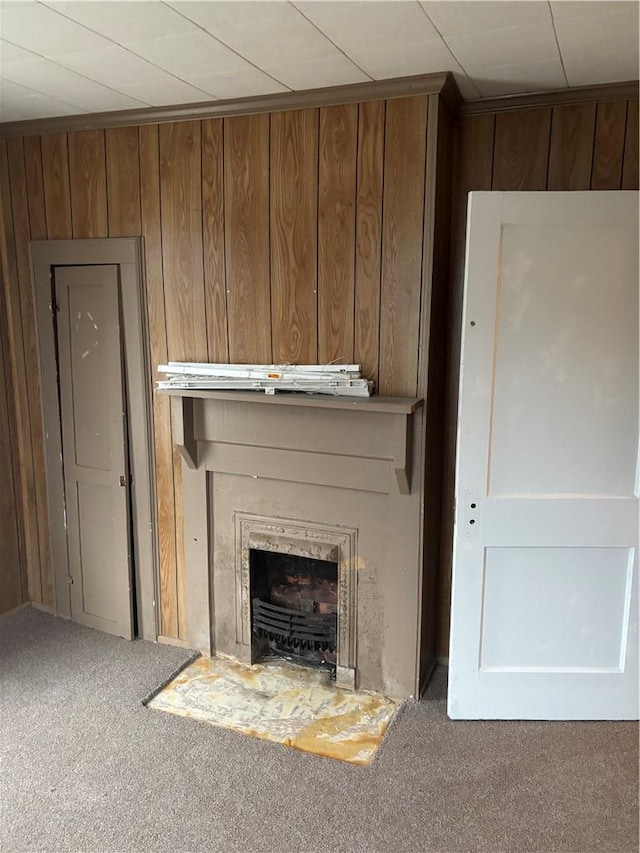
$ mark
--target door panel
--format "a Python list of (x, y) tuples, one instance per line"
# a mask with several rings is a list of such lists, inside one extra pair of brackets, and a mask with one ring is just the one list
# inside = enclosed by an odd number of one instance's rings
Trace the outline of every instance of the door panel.
[(471, 193), (469, 213), (458, 441), (456, 515), (450, 661), (449, 715), (455, 718), (618, 719), (638, 717), (638, 296), (638, 193)]
[(94, 628), (128, 638), (132, 637), (131, 573), (129, 535), (127, 454), (120, 323), (118, 267), (110, 266), (61, 267), (55, 270), (60, 390), (72, 619)]

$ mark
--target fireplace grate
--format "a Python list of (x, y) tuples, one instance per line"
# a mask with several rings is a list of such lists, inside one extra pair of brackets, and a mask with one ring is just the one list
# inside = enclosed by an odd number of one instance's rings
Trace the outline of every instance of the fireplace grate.
[(252, 602), (253, 608), (253, 629), (257, 636), (280, 643), (292, 649), (336, 652), (336, 636), (337, 618), (336, 614), (323, 614), (293, 610), (255, 598)]

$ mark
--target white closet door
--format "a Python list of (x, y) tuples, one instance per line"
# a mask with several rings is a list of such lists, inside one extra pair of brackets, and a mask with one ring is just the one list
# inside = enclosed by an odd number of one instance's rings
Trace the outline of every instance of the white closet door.
[(453, 719), (625, 719), (638, 717), (638, 512), (639, 403), (638, 196), (637, 192), (471, 193), (469, 208), (459, 416), (449, 697), (448, 710)]

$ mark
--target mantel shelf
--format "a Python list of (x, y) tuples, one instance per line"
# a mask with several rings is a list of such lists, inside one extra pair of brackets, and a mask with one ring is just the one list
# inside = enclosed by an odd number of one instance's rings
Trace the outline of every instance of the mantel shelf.
[(193, 389), (159, 389), (156, 393), (165, 394), (173, 398), (171, 402), (174, 445), (178, 448), (187, 466), (193, 469), (198, 468), (198, 444), (194, 429), (194, 407), (196, 400), (209, 401), (250, 403), (260, 405), (274, 405), (348, 411), (393, 417), (393, 437), (389, 447), (389, 455), (395, 471), (398, 488), (401, 494), (411, 494), (410, 472), (411, 468), (412, 432), (413, 415), (422, 406), (423, 400), (419, 398), (385, 397), (353, 398), (316, 394), (285, 393), (270, 395), (260, 392)]
[(182, 397), (261, 404), (341, 409), (394, 414), (411, 414), (421, 407), (423, 398), (372, 396), (374, 397), (350, 397), (321, 394), (312, 394), (289, 392), (282, 392), (270, 395), (257, 391), (231, 391), (196, 389), (158, 389), (155, 393), (178, 397)]

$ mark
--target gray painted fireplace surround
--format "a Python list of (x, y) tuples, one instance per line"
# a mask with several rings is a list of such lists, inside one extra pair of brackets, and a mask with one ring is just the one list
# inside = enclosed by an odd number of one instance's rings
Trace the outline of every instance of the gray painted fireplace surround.
[(315, 395), (214, 391), (171, 391), (175, 442), (183, 457), (186, 616), (189, 644), (206, 654), (228, 656), (241, 662), (253, 663), (249, 603), (249, 552), (251, 548), (335, 559), (338, 564), (338, 643), (336, 681), (339, 686), (379, 691), (396, 698), (415, 696), (420, 678), (421, 608), (422, 601), (420, 436), (423, 401), (412, 398), (382, 398), (354, 399)]

